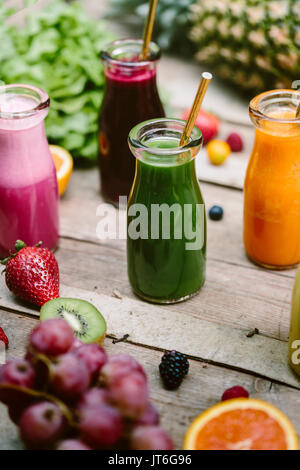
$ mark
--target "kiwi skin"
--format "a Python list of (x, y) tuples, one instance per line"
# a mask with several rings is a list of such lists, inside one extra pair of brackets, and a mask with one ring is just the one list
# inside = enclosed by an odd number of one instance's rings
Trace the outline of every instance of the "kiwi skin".
[(85, 343), (92, 343), (103, 344), (106, 334), (106, 330), (107, 328), (105, 319), (96, 307), (91, 303), (81, 299), (65, 298), (62, 297), (51, 300), (42, 306), (40, 314), (40, 320), (45, 321), (51, 318), (62, 318), (66, 320), (73, 329), (75, 336)]

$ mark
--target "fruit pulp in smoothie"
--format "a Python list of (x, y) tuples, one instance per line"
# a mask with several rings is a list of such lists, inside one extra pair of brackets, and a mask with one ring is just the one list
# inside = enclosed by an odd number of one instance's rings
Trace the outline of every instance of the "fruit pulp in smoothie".
[[(134, 184), (129, 198), (128, 209), (135, 203), (144, 204), (148, 209), (148, 239), (139, 238), (134, 240), (127, 236), (127, 254), (129, 279), (132, 287), (136, 294), (147, 300), (159, 303), (170, 303), (182, 300), (197, 292), (202, 286), (205, 280), (206, 250), (206, 224), (204, 203), (196, 175), (195, 166), (195, 158), (185, 163), (178, 165), (162, 166), (138, 160)], [(174, 204), (179, 204), (181, 208), (182, 220), (170, 217), (170, 239), (162, 239), (162, 224), (160, 219), (158, 239), (151, 239), (152, 224), (151, 217), (151, 204), (167, 204), (169, 208)], [(196, 204), (203, 204), (203, 220), (201, 220), (203, 237), (203, 244), (199, 250), (186, 250), (186, 243), (190, 241), (185, 237), (184, 226), (184, 204), (192, 204), (191, 224), (194, 233), (197, 229)], [(149, 146), (161, 148), (171, 148), (178, 147), (178, 139), (152, 142)], [(179, 230), (182, 234), (181, 238), (177, 239), (175, 234)], [(128, 215), (128, 226), (133, 218)]]
[[(281, 268), (292, 266), (300, 261), (300, 128), (291, 123), (282, 124), (275, 121), (265, 121), (262, 128), (256, 130), (256, 137), (253, 151), (245, 179), (244, 216), (244, 243), (247, 254), (253, 260), (268, 267)], [(270, 116), (279, 119), (295, 119), (295, 113), (287, 111), (273, 112)]]
[[(56, 172), (44, 131), (44, 122), (32, 116), (21, 119), (0, 119), (0, 256), (5, 257), (14, 246), (17, 239), (21, 239), (28, 245), (33, 245), (42, 240), (43, 246), (53, 249), (57, 245), (59, 224), (58, 217), (58, 196)], [(12, 112), (30, 109), (37, 103), (30, 104), (30, 98), (17, 96), (14, 102), (13, 97), (6, 98), (4, 94), (0, 98), (0, 111)]]
[(106, 90), (100, 114), (99, 125), (100, 130), (99, 137), (99, 160), (101, 179), (101, 187), (102, 193), (107, 200), (117, 203), (120, 195), (129, 195), (130, 190), (133, 182), (135, 170), (135, 162), (128, 147), (127, 141), (130, 130), (137, 124), (146, 120), (166, 116), (157, 90), (155, 69), (150, 69), (146, 66), (136, 70), (129, 71), (117, 65), (113, 70), (107, 69), (105, 73), (106, 77)]

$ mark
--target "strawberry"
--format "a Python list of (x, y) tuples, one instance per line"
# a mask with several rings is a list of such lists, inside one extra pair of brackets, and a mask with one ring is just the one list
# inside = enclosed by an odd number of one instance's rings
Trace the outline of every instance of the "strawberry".
[[(219, 128), (219, 119), (214, 115), (210, 113), (203, 110), (200, 110), (196, 120), (195, 125), (201, 130), (203, 137), (204, 144), (208, 143), (212, 139), (218, 134)], [(182, 117), (183, 120), (187, 120), (190, 110), (186, 110)]]
[(4, 343), (6, 348), (8, 348), (9, 342), (9, 341), (3, 329), (0, 326), (0, 342), (3, 342)]
[(57, 261), (54, 255), (50, 250), (40, 247), (41, 243), (33, 247), (27, 247), (24, 242), (17, 240), (15, 247), (16, 252), (0, 262), (6, 266), (5, 271), (5, 278), (8, 289), (18, 297), (35, 305), (41, 306), (50, 300), (59, 297), (59, 270)]

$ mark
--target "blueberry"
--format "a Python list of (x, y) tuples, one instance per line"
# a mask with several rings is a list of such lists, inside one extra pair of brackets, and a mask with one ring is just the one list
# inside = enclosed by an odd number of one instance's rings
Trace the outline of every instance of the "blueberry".
[(214, 206), (213, 205), (209, 211), (209, 216), (211, 220), (213, 220), (217, 221), (222, 219), (223, 218), (223, 214), (224, 212), (222, 207), (215, 205)]

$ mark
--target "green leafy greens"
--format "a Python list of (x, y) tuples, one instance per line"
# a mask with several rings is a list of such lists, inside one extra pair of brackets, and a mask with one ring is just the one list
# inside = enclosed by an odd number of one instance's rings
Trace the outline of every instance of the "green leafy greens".
[(22, 83), (35, 85), (47, 91), (51, 99), (51, 107), (49, 115), (46, 121), (46, 129), (49, 142), (62, 146), (69, 150), (75, 158), (83, 158), (92, 162), (97, 159), (97, 137), (98, 115), (103, 96), (104, 86), (104, 75), (99, 56), (100, 50), (113, 38), (108, 32), (104, 23), (95, 21), (90, 18), (79, 3), (66, 3), (62, 0), (52, 0), (49, 6), (39, 11), (35, 11), (28, 14), (24, 27), (6, 24), (3, 20), (5, 13), (4, 7), (0, 6), (0, 79), (5, 83)]

